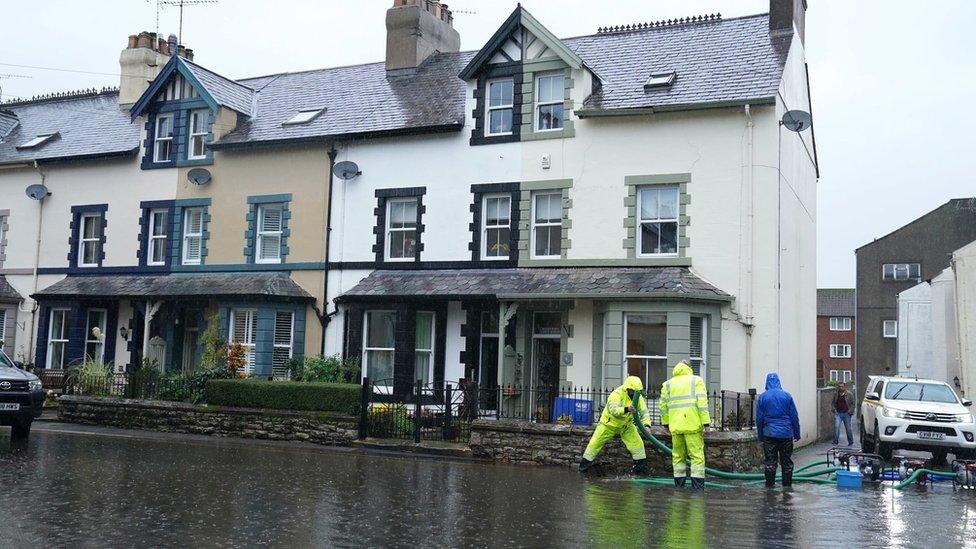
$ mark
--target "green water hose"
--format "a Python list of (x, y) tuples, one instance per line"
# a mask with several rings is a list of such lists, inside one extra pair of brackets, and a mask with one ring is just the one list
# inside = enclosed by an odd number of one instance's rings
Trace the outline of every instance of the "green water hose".
[[(637, 409), (641, 392), (635, 391), (632, 403), (634, 409), (633, 416), (635, 424), (639, 426), (638, 431), (644, 439), (650, 442), (661, 452), (669, 456), (673, 453), (669, 447), (644, 429)], [(718, 478), (734, 480), (760, 480), (765, 481), (765, 477), (763, 473), (739, 473), (723, 471), (707, 467), (705, 469), (706, 474)], [(813, 477), (834, 472), (838, 468), (827, 468), (822, 470), (798, 475), (794, 473), (794, 479), (798, 481), (803, 482), (824, 479), (814, 479)], [(819, 461), (802, 467), (797, 473), (821, 464)], [(779, 474), (776, 478), (781, 478)]]
[(957, 476), (954, 472), (946, 471), (939, 471), (925, 468), (921, 468), (915, 470), (912, 474), (905, 479), (894, 486), (895, 489), (901, 490), (907, 487), (916, 481), (919, 476), (923, 474), (928, 474), (934, 476), (950, 478)]

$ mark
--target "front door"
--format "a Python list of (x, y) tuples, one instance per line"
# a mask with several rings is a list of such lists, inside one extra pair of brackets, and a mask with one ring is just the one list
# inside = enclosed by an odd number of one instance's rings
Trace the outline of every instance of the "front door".
[(562, 314), (558, 312), (535, 312), (533, 320), (533, 341), (532, 348), (533, 384), (535, 388), (533, 403), (534, 416), (538, 421), (551, 421), (551, 413), (554, 400), (558, 392), (560, 362)]
[(187, 310), (184, 314), (183, 330), (182, 361), (182, 370), (185, 372), (193, 371), (198, 366), (199, 362), (198, 344), (199, 336), (199, 315), (197, 311)]

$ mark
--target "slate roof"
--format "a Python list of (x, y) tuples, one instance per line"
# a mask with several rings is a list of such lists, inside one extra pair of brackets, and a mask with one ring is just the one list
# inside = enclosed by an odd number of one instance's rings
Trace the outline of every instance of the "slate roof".
[(856, 317), (856, 296), (855, 289), (817, 289), (817, 316)]
[(3, 275), (0, 275), (0, 302), (14, 302), (18, 303), (22, 301), (22, 297), (16, 289), (12, 287)]
[(674, 267), (650, 268), (530, 268), (467, 270), (379, 270), (373, 272), (340, 297), (338, 301), (345, 301), (370, 298), (405, 297), (452, 297), (485, 296), (505, 299), (560, 298), (611, 298), (615, 297), (660, 298), (690, 298), (730, 301), (730, 295), (697, 277), (686, 268)]
[(281, 273), (236, 273), (232, 274), (176, 274), (153, 276), (135, 275), (85, 276), (70, 276), (35, 294), (34, 297), (55, 298), (103, 297), (122, 298), (172, 298), (232, 296), (243, 298), (270, 298), (312, 301), (314, 298), (288, 276)]
[(253, 110), (254, 90), (243, 84), (217, 74), (201, 66), (182, 58), (178, 58), (206, 89), (218, 104), (244, 114), (251, 115)]
[[(0, 105), (0, 109), (13, 113), (20, 123), (0, 143), (0, 164), (6, 164), (67, 158), (133, 154), (139, 148), (140, 134), (140, 124), (130, 123), (129, 116), (118, 108), (118, 91), (110, 91)], [(33, 139), (39, 135), (57, 132), (61, 135), (38, 147), (18, 150), (16, 147)]]

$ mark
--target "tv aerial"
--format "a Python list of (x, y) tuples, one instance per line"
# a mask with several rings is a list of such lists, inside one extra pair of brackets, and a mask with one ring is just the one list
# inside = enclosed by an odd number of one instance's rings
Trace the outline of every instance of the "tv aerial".
[(51, 195), (51, 193), (45, 185), (41, 184), (33, 184), (28, 186), (25, 190), (25, 194), (30, 198), (34, 200), (42, 201), (46, 197)]
[(812, 118), (810, 113), (800, 110), (791, 110), (784, 113), (780, 123), (791, 131), (799, 133), (804, 131), (812, 126)]

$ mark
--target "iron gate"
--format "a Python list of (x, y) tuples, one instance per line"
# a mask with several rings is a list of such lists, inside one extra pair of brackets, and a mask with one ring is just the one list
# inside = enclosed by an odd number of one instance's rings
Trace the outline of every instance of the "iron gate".
[(411, 440), (417, 443), (426, 440), (465, 442), (469, 439), (471, 422), (477, 417), (477, 405), (478, 389), (476, 384), (462, 382), (458, 383), (445, 382), (425, 384), (419, 381), (407, 392), (395, 391), (393, 380), (381, 380), (374, 382), (367, 378), (363, 380), (360, 412), (359, 439), (366, 437)]

